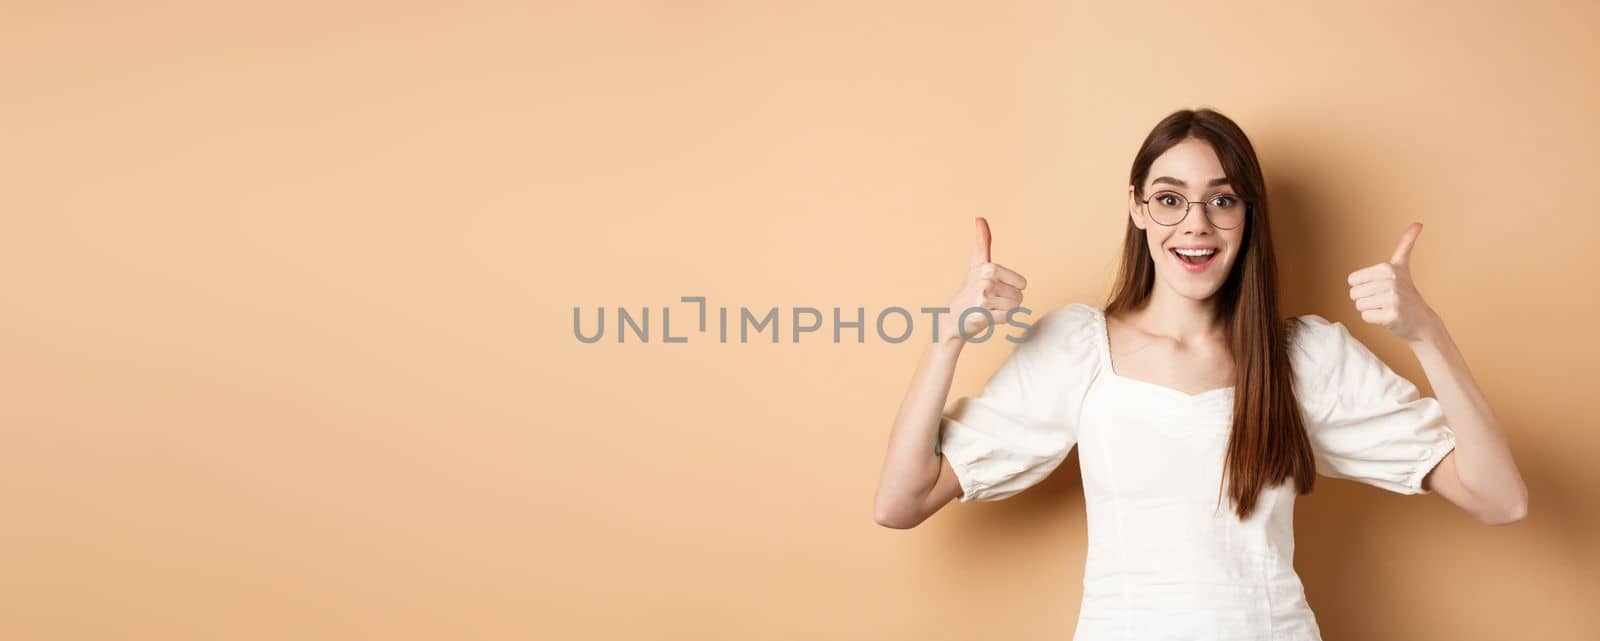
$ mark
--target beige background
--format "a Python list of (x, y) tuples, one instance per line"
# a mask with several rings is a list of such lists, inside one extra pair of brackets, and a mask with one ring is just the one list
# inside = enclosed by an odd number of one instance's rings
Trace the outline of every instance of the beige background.
[[(1237, 119), (1257, 144), (1275, 201), (1287, 310), (1339, 319), (1404, 375), (1427, 387), (1404, 344), (1361, 322), (1346, 297), (1345, 274), (1387, 257), (1408, 221), (1425, 222), (1412, 267), (1425, 296), (1441, 312), (1506, 426), (1531, 488), (1531, 516), (1511, 528), (1483, 528), (1442, 501), (1327, 480), (1300, 505), (1298, 567), (1329, 639), (1584, 639), (1600, 625), (1600, 465), (1596, 465), (1596, 169), (1600, 7), (1591, 2), (1495, 7), (1327, 3), (1082, 3), (544, 3), (391, 5), (8, 2), (0, 19), (0, 303), (0, 395), (0, 637), (7, 639), (1069, 639), (1079, 599), (1085, 525), (1075, 456), (1047, 483), (1007, 502), (953, 506), (910, 532), (874, 526), (870, 507), (888, 428), (921, 345), (827, 343), (580, 344), (571, 333), (571, 308), (670, 306), (687, 294), (732, 307), (943, 305), (965, 268), (974, 214), (991, 218), (996, 259), (1029, 275), (1032, 308), (1103, 299), (1119, 245), (1128, 163), (1147, 129), (1173, 108), (1212, 105)], [(974, 393), (1007, 352), (994, 343), (964, 356), (956, 391)]]

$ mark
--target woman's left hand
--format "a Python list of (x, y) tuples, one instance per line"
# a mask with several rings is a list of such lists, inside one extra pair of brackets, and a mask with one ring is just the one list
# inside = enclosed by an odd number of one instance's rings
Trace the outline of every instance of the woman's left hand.
[(1393, 255), (1388, 261), (1360, 269), (1349, 275), (1350, 295), (1365, 322), (1385, 327), (1399, 337), (1409, 342), (1422, 341), (1425, 333), (1439, 320), (1436, 314), (1425, 302), (1412, 281), (1409, 269), (1410, 254), (1422, 227), (1421, 223), (1413, 223), (1406, 231)]

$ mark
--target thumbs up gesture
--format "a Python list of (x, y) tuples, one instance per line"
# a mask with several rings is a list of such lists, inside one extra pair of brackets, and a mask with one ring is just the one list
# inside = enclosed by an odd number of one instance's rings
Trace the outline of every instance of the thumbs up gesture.
[(1396, 249), (1388, 261), (1360, 269), (1349, 275), (1350, 295), (1365, 322), (1385, 327), (1399, 337), (1410, 342), (1420, 341), (1431, 324), (1439, 322), (1437, 315), (1423, 300), (1412, 280), (1409, 269), (1411, 253), (1422, 228), (1421, 223), (1413, 223), (1403, 235)]
[[(990, 252), (991, 234), (986, 218), (978, 217), (976, 223), (977, 236), (965, 280), (950, 306), (951, 322), (940, 325), (940, 342), (985, 336), (991, 321), (1003, 322), (1009, 318), (1009, 313), (1021, 305), (1027, 281), (1024, 277), (1012, 270), (991, 262)], [(988, 310), (988, 315), (978, 313), (962, 314), (966, 310), (976, 307)]]

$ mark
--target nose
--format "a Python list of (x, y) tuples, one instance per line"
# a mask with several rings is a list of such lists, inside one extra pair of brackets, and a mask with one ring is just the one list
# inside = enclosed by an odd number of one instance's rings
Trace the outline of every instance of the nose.
[(1187, 212), (1180, 225), (1179, 231), (1183, 233), (1206, 234), (1211, 233), (1214, 228), (1207, 213), (1204, 202), (1191, 202), (1188, 206)]

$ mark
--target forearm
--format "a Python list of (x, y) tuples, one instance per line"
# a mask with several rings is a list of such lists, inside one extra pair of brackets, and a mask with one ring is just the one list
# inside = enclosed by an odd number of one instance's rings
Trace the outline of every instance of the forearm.
[(1500, 424), (1488, 402), (1474, 381), (1463, 356), (1440, 319), (1435, 315), (1410, 345), (1421, 364), (1456, 438), (1455, 471), (1462, 485), (1485, 510), (1500, 514), (1517, 514), (1525, 509), (1526, 489)]
[(964, 341), (955, 338), (935, 343), (926, 348), (892, 426), (887, 452), (876, 496), (876, 511), (881, 515), (892, 515), (909, 510), (920, 510), (938, 478), (941, 460), (935, 454), (941, 420), (958, 360)]

